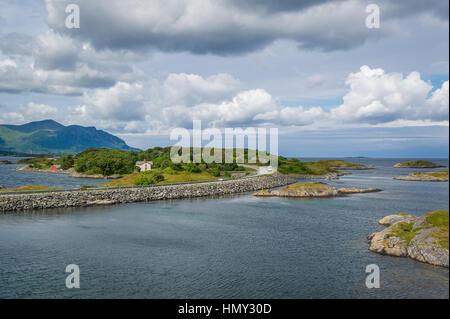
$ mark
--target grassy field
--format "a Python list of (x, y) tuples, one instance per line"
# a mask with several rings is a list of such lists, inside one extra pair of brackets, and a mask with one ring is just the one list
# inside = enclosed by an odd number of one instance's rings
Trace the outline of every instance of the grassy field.
[(429, 213), (426, 218), (427, 222), (433, 226), (438, 228), (434, 236), (438, 244), (447, 249), (449, 249), (449, 210), (440, 210)]
[[(178, 174), (169, 174), (163, 173), (164, 180), (158, 183), (159, 184), (189, 182), (207, 180), (215, 180), (218, 178), (205, 171), (201, 171), (203, 172), (196, 173), (182, 172)], [(134, 174), (127, 175), (119, 179), (108, 182), (98, 186), (101, 187), (111, 187), (134, 186), (136, 181), (141, 174), (139, 173), (132, 173)]]
[(424, 172), (413, 173), (412, 175), (423, 176), (431, 176), (441, 178), (448, 177), (449, 173), (449, 171), (447, 170), (437, 170), (439, 171), (432, 172), (428, 172), (424, 173)]
[(52, 188), (44, 186), (33, 185), (31, 186), (25, 186), (14, 188), (9, 189), (5, 188), (4, 189), (0, 189), (0, 192), (15, 192), (34, 191), (42, 191), (55, 190), (59, 190), (56, 188)]

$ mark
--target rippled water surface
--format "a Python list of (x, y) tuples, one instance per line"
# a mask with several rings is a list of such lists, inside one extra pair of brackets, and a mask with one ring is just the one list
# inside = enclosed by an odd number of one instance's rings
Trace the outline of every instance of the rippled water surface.
[[(407, 174), (413, 170), (391, 168), (399, 159), (350, 159), (355, 162), (374, 165), (375, 170), (359, 171), (328, 183), (335, 186), (380, 187), (384, 192), (352, 195), (344, 198), (305, 200), (275, 198), (256, 198), (248, 194), (218, 198), (158, 202), (97, 208), (69, 209), (0, 215), (0, 297), (77, 298), (129, 297), (150, 298), (449, 298), (448, 269), (428, 265), (405, 258), (383, 256), (368, 251), (367, 235), (382, 228), (376, 221), (389, 214), (403, 212), (418, 215), (437, 209), (448, 209), (448, 183), (397, 181), (392, 177)], [(79, 265), (81, 272), (81, 288), (69, 290), (65, 286), (65, 266), (72, 263)], [(365, 266), (376, 263), (381, 269), (381, 288), (368, 290), (365, 286)], [(447, 166), (449, 160), (434, 160)]]
[[(99, 185), (108, 181), (103, 179), (79, 178), (74, 178), (67, 175), (38, 172), (31, 172), (17, 171), (17, 169), (25, 165), (18, 165), (14, 164), (10, 165), (0, 165), (0, 185), (6, 188), (13, 188), (30, 185), (36, 185), (52, 187), (63, 189), (77, 189), (84, 185), (91, 186)], [(15, 157), (0, 157), (0, 160), (7, 160), (14, 163), (21, 158)]]

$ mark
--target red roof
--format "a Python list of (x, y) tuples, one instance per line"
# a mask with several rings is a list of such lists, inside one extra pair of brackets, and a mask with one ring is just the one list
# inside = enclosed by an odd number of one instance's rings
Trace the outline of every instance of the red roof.
[(57, 170), (57, 167), (53, 165), (50, 169), (50, 170), (55, 171)]

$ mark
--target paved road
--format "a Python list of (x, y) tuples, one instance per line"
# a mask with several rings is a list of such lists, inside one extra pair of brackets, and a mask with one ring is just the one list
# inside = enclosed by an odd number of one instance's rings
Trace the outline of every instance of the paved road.
[(257, 175), (265, 175), (272, 174), (277, 171), (270, 166), (260, 166), (244, 164), (239, 164), (239, 166), (240, 166), (256, 170), (257, 172), (256, 176)]

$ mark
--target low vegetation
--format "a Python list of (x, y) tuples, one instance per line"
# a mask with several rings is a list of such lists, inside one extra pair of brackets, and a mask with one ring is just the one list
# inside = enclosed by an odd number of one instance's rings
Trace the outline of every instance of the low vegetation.
[(398, 237), (404, 240), (405, 242), (405, 246), (408, 246), (410, 242), (417, 234), (417, 230), (413, 229), (414, 222), (410, 222), (412, 223), (399, 223), (392, 227), (391, 233), (387, 234), (387, 237)]
[(302, 190), (306, 188), (315, 189), (319, 190), (320, 189), (326, 189), (328, 186), (324, 184), (320, 183), (297, 183), (295, 184), (291, 184), (282, 189), (285, 190)]
[(440, 210), (429, 213), (426, 217), (427, 222), (434, 227), (438, 227), (438, 230), (435, 232), (434, 237), (437, 243), (444, 248), (449, 249), (449, 210)]
[[(211, 180), (221, 177), (231, 177), (234, 172), (243, 172), (247, 175), (251, 173), (252, 169), (238, 165), (237, 162), (256, 166), (269, 165), (256, 160), (256, 163), (251, 163), (253, 159), (249, 160), (250, 155), (248, 149), (232, 151), (233, 163), (225, 163), (226, 151), (222, 148), (222, 163), (206, 163), (202, 159), (201, 163), (174, 163), (170, 156), (171, 147), (155, 147), (144, 151), (128, 151), (99, 148), (89, 148), (76, 155), (66, 155), (56, 159), (48, 156), (42, 156), (20, 160), (19, 164), (26, 164), (35, 169), (48, 169), (53, 165), (59, 165), (62, 170), (72, 169), (77, 172), (85, 175), (110, 176), (122, 176), (122, 178), (111, 181), (100, 186), (107, 187), (112, 187), (155, 184), (160, 183), (172, 183)], [(278, 172), (285, 174), (312, 175), (324, 175), (330, 173), (337, 173), (336, 168), (364, 168), (364, 166), (340, 160), (322, 160), (315, 162), (304, 162), (298, 159), (279, 156), (278, 163)], [(136, 165), (136, 161), (153, 161), (153, 167), (151, 173), (140, 173)], [(190, 158), (193, 158), (194, 149), (190, 147)]]
[(437, 210), (429, 213), (425, 215), (426, 225), (414, 228), (414, 222), (408, 223), (399, 223), (393, 226), (391, 231), (386, 237), (398, 237), (404, 240), (407, 247), (411, 240), (423, 229), (430, 228), (434, 228), (433, 232), (433, 236), (436, 240), (436, 243), (442, 247), (448, 249), (449, 247), (449, 210)]
[(0, 189), (0, 192), (16, 192), (35, 191), (42, 191), (59, 190), (56, 188), (52, 188), (45, 186), (31, 185), (33, 186), (25, 186), (14, 188), (7, 189), (7, 188)]
[(345, 161), (341, 160), (321, 160), (314, 162), (304, 162), (298, 159), (292, 158), (291, 160), (281, 156), (279, 158), (279, 165), (278, 170), (280, 173), (287, 174), (312, 175), (323, 175), (331, 173), (337, 173), (337, 169), (363, 169), (367, 168), (366, 166)]
[(408, 161), (396, 164), (394, 167), (414, 168), (428, 168), (441, 167), (441, 165), (434, 163), (430, 161), (424, 160), (414, 160), (412, 161)]
[(447, 170), (437, 170), (439, 171), (431, 172), (424, 172), (412, 173), (412, 175), (421, 176), (430, 176), (438, 178), (443, 178), (447, 177), (448, 179), (449, 171)]

